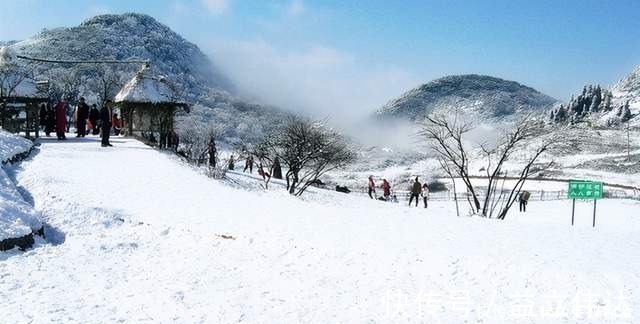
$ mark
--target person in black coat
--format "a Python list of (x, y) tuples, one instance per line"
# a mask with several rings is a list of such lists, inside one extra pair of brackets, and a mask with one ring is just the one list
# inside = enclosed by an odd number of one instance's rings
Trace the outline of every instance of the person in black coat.
[(113, 104), (112, 100), (107, 100), (100, 111), (100, 115), (102, 135), (102, 139), (101, 146), (103, 147), (112, 146), (109, 141), (109, 139), (111, 128), (111, 115), (112, 117), (111, 111)]
[(51, 104), (52, 103), (47, 103), (46, 106), (46, 118), (45, 133), (47, 137), (49, 137), (51, 133), (55, 131), (56, 125), (56, 118), (55, 111)]
[(88, 119), (89, 115), (89, 108), (87, 104), (85, 102), (85, 98), (81, 97), (77, 108), (76, 125), (77, 130), (78, 134), (76, 137), (85, 137), (86, 133), (86, 120)]
[(89, 115), (89, 120), (91, 124), (92, 128), (92, 134), (94, 135), (98, 135), (99, 133), (99, 128), (98, 121), (100, 118), (100, 111), (97, 109), (96, 104), (93, 104), (90, 110)]
[(45, 130), (47, 123), (47, 119), (46, 121), (47, 115), (47, 111), (46, 106), (44, 103), (40, 105), (39, 112), (39, 125), (41, 130)]

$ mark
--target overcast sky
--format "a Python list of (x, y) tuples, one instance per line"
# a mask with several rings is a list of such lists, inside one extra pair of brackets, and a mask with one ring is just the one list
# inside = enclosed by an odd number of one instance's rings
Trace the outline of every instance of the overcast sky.
[(444, 75), (473, 73), (490, 75), (520, 82), (564, 101), (587, 83), (613, 84), (633, 69), (640, 61), (640, 0), (597, 1), (586, 0), (542, 1), (497, 0), (487, 1), (410, 1), (288, 0), (284, 1), (222, 0), (92, 1), (0, 0), (0, 40), (24, 39), (45, 28), (76, 25), (92, 15), (107, 13), (139, 12), (151, 15), (201, 47), (231, 78), (246, 96), (288, 108), (343, 113), (346, 117), (373, 110), (409, 89)]

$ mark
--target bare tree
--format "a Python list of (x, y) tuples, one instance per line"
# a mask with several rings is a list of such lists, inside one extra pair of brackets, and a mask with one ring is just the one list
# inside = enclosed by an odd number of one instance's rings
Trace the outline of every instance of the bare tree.
[[(471, 183), (471, 176), (468, 170), (472, 149), (465, 147), (466, 136), (473, 128), (472, 124), (465, 122), (457, 112), (453, 118), (442, 115), (428, 118), (421, 132), (425, 137), (439, 157), (444, 170), (448, 175), (454, 174), (462, 179), (469, 192), (471, 211), (486, 217), (492, 217), (497, 211), (497, 218), (504, 219), (507, 213), (518, 197), (526, 180), (530, 177), (533, 168), (545, 152), (562, 146), (570, 140), (563, 130), (550, 131), (545, 128), (545, 123), (530, 114), (524, 116), (515, 122), (513, 126), (505, 130), (497, 143), (490, 145), (480, 145), (478, 158), (484, 158), (487, 186), (483, 196)], [(505, 190), (506, 173), (504, 169), (505, 163), (517, 152), (522, 152), (525, 148), (528, 155), (522, 161), (523, 165), (521, 170), (515, 177), (516, 182), (510, 190)], [(550, 162), (545, 164), (537, 166), (537, 170), (543, 170), (551, 166)]]
[(19, 61), (14, 52), (5, 46), (0, 49), (0, 97), (8, 97), (14, 94), (14, 92), (20, 83), (21, 83), (26, 79), (32, 78), (35, 66), (35, 63), (28, 61)]
[(469, 172), (469, 163), (471, 158), (463, 140), (465, 135), (474, 128), (471, 122), (463, 119), (459, 113), (456, 113), (452, 119), (445, 115), (431, 116), (426, 117), (426, 121), (420, 133), (429, 143), (431, 147), (451, 168), (453, 172), (459, 176), (464, 183), (469, 194), (468, 198), (471, 209), (474, 214), (482, 208), (475, 189), (472, 184)]
[(263, 144), (268, 152), (273, 152), (269, 156), (278, 157), (287, 168), (285, 177), (289, 193), (299, 196), (303, 194), (310, 185), (317, 182), (320, 177), (355, 160), (356, 155), (341, 135), (327, 128), (324, 122), (317, 122), (295, 117), (289, 117), (283, 125), (274, 129), (267, 136)]
[(453, 188), (454, 199), (456, 206), (456, 213), (458, 217), (460, 216), (459, 207), (457, 196), (457, 192), (455, 179), (454, 172), (447, 161), (443, 158), (441, 157), (437, 159), (439, 163), (445, 173), (450, 179), (452, 183)]
[[(178, 152), (190, 162), (198, 166), (202, 165), (207, 160), (210, 150), (210, 144), (213, 143), (214, 145), (225, 132), (225, 128), (217, 124), (200, 122), (192, 119), (187, 119), (179, 129), (180, 147)], [(217, 162), (217, 156), (213, 156), (214, 160)], [(219, 165), (220, 163), (216, 163), (214, 164)]]
[(77, 103), (83, 90), (83, 88), (86, 83), (87, 79), (82, 71), (76, 68), (70, 69), (57, 69), (48, 75), (50, 81), (49, 92), (49, 96), (55, 100), (66, 100), (69, 104), (74, 105)]
[(103, 64), (96, 66), (92, 83), (89, 85), (92, 91), (97, 94), (100, 107), (108, 99), (112, 100), (120, 89), (121, 89), (125, 82), (122, 75), (116, 71), (113, 67), (107, 64)]

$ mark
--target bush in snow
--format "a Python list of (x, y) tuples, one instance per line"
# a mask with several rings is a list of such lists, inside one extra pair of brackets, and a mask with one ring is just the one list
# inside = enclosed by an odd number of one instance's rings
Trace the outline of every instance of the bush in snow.
[(321, 122), (314, 122), (306, 119), (295, 117), (289, 117), (282, 125), (273, 129), (258, 146), (264, 151), (264, 155), (271, 156), (278, 159), (287, 169), (285, 176), (288, 192), (300, 196), (312, 184), (318, 182), (319, 178), (328, 172), (344, 166), (356, 160), (356, 155), (341, 135), (329, 129)]

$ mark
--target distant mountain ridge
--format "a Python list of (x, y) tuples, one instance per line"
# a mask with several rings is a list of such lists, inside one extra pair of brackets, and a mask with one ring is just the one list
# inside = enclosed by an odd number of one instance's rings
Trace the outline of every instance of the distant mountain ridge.
[[(121, 15), (110, 14), (97, 16), (87, 19), (77, 27), (47, 29), (28, 39), (9, 45), (17, 52), (26, 56), (59, 60), (149, 60), (155, 72), (168, 76), (187, 89), (192, 89), (195, 94), (199, 94), (210, 87), (227, 91), (232, 90), (231, 84), (215, 67), (206, 55), (194, 44), (189, 42), (166, 26), (147, 15), (134, 13), (126, 13)], [(128, 65), (119, 65), (114, 67), (120, 72), (127, 73), (131, 76), (141, 67)]]
[(443, 77), (422, 85), (407, 92), (397, 99), (392, 100), (375, 113), (378, 118), (392, 117), (419, 121), (429, 114), (458, 108), (478, 118), (497, 120), (512, 117), (518, 112), (523, 111), (543, 112), (557, 103), (556, 99), (541, 93), (532, 88), (520, 84), (516, 82), (489, 76), (472, 74), (468, 75), (457, 75)]

